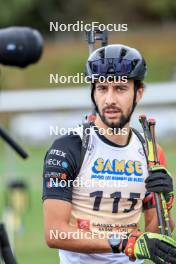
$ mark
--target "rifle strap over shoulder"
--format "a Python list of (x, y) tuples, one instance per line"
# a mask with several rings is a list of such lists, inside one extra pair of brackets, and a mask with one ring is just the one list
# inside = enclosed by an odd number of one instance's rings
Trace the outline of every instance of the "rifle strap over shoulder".
[(147, 149), (146, 142), (144, 138), (139, 131), (134, 128), (131, 128), (132, 130), (138, 138), (142, 145), (143, 149), (146, 159), (147, 161)]
[(83, 126), (83, 134), (82, 139), (81, 154), (81, 164), (80, 168), (81, 167), (86, 153), (88, 147), (90, 135), (90, 132), (91, 122), (86, 122), (88, 123), (84, 123)]

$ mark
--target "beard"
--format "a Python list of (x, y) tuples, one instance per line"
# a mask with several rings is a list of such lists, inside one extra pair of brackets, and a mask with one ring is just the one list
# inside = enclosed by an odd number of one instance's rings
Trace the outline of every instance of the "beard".
[[(127, 113), (128, 114), (124, 114), (122, 110), (116, 107), (112, 106), (109, 106), (105, 108), (102, 110), (102, 114), (99, 110), (97, 106), (97, 111), (103, 123), (109, 127), (113, 129), (121, 129), (130, 121), (132, 113), (133, 113), (134, 109), (133, 107), (128, 108)], [(106, 119), (105, 112), (105, 111), (109, 109), (112, 109), (117, 110), (121, 113), (120, 117), (118, 121), (112, 121), (107, 118)]]

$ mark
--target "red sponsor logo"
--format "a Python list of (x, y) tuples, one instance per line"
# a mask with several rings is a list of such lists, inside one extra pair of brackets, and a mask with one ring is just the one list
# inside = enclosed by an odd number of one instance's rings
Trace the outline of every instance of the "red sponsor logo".
[(67, 179), (67, 174), (65, 173), (61, 173), (60, 179), (65, 180)]
[(78, 228), (81, 229), (85, 230), (90, 231), (90, 220), (81, 219), (77, 219)]

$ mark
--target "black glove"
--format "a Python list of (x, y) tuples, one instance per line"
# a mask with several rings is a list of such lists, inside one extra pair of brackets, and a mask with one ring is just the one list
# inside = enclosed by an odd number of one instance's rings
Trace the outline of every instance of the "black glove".
[(143, 248), (142, 253), (136, 254), (136, 257), (139, 259), (145, 259), (145, 257), (142, 255), (145, 255), (144, 251), (145, 253), (144, 247), (147, 251), (148, 250), (149, 255), (146, 258), (151, 260), (155, 263), (158, 264), (162, 264), (167, 263), (176, 264), (176, 242), (172, 239), (166, 236), (159, 235), (151, 233), (145, 233), (143, 237), (143, 242), (142, 240), (142, 236), (137, 242), (139, 247), (140, 245), (142, 249)]
[(145, 179), (146, 187), (147, 191), (150, 192), (160, 193), (162, 192), (164, 194), (165, 198), (167, 197), (169, 193), (173, 192), (173, 181), (171, 176), (167, 169), (161, 166), (154, 166), (149, 169), (149, 176)]

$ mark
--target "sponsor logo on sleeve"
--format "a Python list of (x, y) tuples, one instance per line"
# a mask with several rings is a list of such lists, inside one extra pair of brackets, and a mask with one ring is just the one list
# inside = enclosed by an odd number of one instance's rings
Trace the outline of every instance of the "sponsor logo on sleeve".
[(51, 149), (49, 153), (49, 155), (55, 155), (60, 156), (65, 158), (66, 157), (66, 153), (61, 150), (57, 149)]
[(46, 172), (44, 175), (45, 178), (52, 178), (50, 177), (54, 178), (58, 178), (62, 180), (66, 180), (68, 176), (68, 174), (64, 172)]
[(77, 219), (77, 224), (79, 229), (85, 230), (89, 231), (90, 229), (90, 220), (82, 219)]
[(54, 159), (50, 158), (46, 160), (46, 165), (49, 167), (61, 167), (65, 169), (69, 168), (68, 167), (68, 162), (66, 161), (64, 161), (56, 159)]
[(56, 178), (50, 177), (49, 181), (46, 182), (46, 187), (49, 188), (56, 188), (61, 187), (62, 188), (67, 186), (67, 182), (65, 180), (61, 180), (58, 178)]

